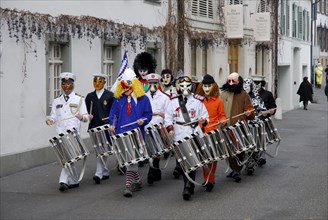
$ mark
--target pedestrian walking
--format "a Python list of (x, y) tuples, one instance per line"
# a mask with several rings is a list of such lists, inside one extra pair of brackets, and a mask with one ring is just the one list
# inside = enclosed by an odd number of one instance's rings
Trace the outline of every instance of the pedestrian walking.
[(303, 79), (303, 81), (300, 85), (298, 90), (297, 93), (300, 97), (299, 101), (302, 102), (303, 102), (303, 109), (305, 110), (309, 110), (307, 109), (308, 103), (308, 101), (313, 101), (313, 90), (312, 86), (308, 80), (308, 78), (306, 75)]

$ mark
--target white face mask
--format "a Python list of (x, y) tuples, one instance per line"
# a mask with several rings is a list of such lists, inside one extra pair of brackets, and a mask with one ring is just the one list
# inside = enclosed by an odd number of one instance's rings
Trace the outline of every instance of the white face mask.
[(191, 94), (192, 85), (191, 82), (181, 82), (183, 83), (179, 83), (179, 88), (183, 96), (189, 96), (187, 95)]
[(154, 82), (150, 83), (149, 84), (150, 89), (149, 87), (150, 92), (156, 92), (158, 89), (158, 82), (154, 83)]
[(166, 86), (167, 85), (171, 82), (171, 74), (163, 74), (162, 77), (163, 84)]
[(206, 96), (207, 94), (207, 96), (210, 95), (211, 92), (213, 88), (213, 85), (211, 84), (204, 84), (203, 86), (203, 90)]
[(250, 89), (250, 84), (245, 84), (244, 82), (243, 86), (244, 90), (248, 93), (250, 92), (251, 88)]

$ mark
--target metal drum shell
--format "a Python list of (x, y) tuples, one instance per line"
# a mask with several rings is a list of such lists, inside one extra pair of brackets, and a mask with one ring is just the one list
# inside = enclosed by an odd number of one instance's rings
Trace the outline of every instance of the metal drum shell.
[(114, 152), (117, 158), (120, 167), (128, 166), (145, 160), (150, 158), (148, 154), (142, 134), (139, 128), (135, 128), (127, 132), (121, 133), (123, 134), (114, 135), (112, 136)]
[(110, 127), (107, 123), (107, 125), (104, 125), (93, 128), (88, 130), (91, 142), (93, 146), (97, 157), (104, 156), (108, 156), (113, 154), (114, 152), (112, 141), (110, 138)]

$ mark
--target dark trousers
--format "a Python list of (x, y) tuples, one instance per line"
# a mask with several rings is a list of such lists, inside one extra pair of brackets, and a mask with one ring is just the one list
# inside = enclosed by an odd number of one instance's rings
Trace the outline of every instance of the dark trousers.
[[(238, 164), (237, 160), (233, 157), (228, 157), (228, 160), (230, 168), (234, 171), (239, 172), (241, 171), (243, 166), (238, 165)], [(241, 153), (236, 155), (239, 160), (239, 161), (243, 161), (243, 160), (245, 157), (245, 152), (243, 152)]]

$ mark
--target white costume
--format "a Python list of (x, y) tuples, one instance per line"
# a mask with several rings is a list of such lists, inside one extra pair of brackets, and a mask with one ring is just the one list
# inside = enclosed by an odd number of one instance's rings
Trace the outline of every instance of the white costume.
[(170, 98), (160, 90), (157, 90), (153, 96), (152, 98), (151, 93), (149, 90), (146, 94), (148, 97), (150, 101), (152, 107), (153, 115), (152, 119), (148, 125), (148, 126), (161, 123), (164, 125), (164, 118), (158, 115), (159, 113), (164, 112), (168, 105), (170, 101)]
[[(202, 136), (203, 134), (198, 124), (194, 129), (188, 125), (181, 125), (182, 123), (186, 123), (183, 117), (179, 103), (179, 98), (175, 96), (170, 102), (165, 113), (165, 125), (166, 127), (174, 125), (174, 134), (173, 141), (177, 141), (181, 140), (185, 137), (197, 132)], [(196, 121), (200, 118), (203, 118), (209, 121), (209, 116), (205, 106), (201, 100), (202, 97), (193, 94), (189, 94), (187, 97), (188, 101), (185, 105), (189, 115), (191, 122)]]

